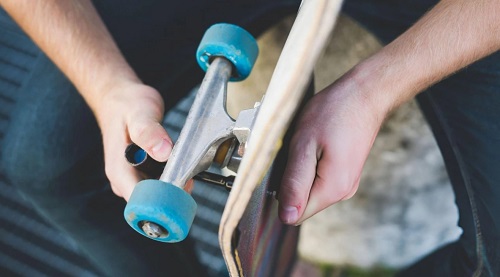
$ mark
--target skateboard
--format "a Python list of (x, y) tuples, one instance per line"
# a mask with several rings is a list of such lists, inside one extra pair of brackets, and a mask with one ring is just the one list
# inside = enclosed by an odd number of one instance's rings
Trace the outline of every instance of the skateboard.
[[(237, 176), (222, 216), (219, 232), (219, 240), (224, 258), (231, 276), (273, 276), (263, 275), (253, 270), (252, 264), (256, 259), (242, 259), (242, 254), (248, 250), (248, 243), (242, 244), (242, 228), (249, 218), (249, 214), (253, 206), (252, 201), (258, 196), (257, 192), (262, 190), (261, 184), (282, 143), (282, 139), (304, 95), (315, 64), (332, 30), (341, 6), (342, 1), (332, 0), (304, 0), (299, 11), (279, 59), (263, 101), (255, 120)], [(271, 204), (267, 203), (263, 211), (277, 213), (276, 200)], [(262, 241), (267, 241), (261, 232), (260, 236), (247, 236)], [(239, 233), (240, 241), (235, 240)], [(268, 217), (277, 218), (276, 214)], [(267, 224), (263, 229), (268, 228), (270, 224)]]
[[(279, 181), (271, 169), (287, 129), (303, 98), (316, 62), (332, 30), (341, 6), (341, 0), (306, 0), (302, 3), (263, 100), (252, 109), (242, 111), (236, 119), (230, 118), (225, 109), (227, 82), (243, 80), (249, 75), (258, 54), (258, 48), (254, 38), (240, 27), (228, 24), (216, 24), (207, 30), (197, 51), (197, 61), (206, 73), (180, 136), (159, 178), (141, 181), (136, 186), (124, 211), (125, 218), (131, 227), (144, 236), (162, 242), (175, 242), (183, 240), (188, 233), (196, 212), (196, 202), (185, 190), (186, 183), (194, 177), (231, 189), (224, 210), (219, 229), (219, 242), (230, 276), (282, 276), (287, 274), (294, 260), (298, 232), (297, 228), (285, 226), (279, 222), (275, 195)], [(125, 155), (132, 165), (148, 170), (161, 168), (138, 147), (128, 147)], [(236, 176), (220, 176), (206, 171), (213, 164), (236, 171)]]

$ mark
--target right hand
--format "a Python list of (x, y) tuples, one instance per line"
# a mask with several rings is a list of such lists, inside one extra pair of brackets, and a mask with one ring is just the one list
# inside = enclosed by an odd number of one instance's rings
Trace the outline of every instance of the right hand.
[(155, 160), (162, 162), (167, 160), (172, 149), (172, 142), (169, 136), (161, 124), (164, 114), (163, 100), (160, 94), (153, 88), (140, 83), (131, 82), (115, 85), (106, 92), (93, 109), (99, 123), (102, 133), (105, 158), (105, 171), (114, 193), (128, 201), (134, 187), (144, 176), (129, 164), (124, 157), (124, 152), (128, 144), (133, 142), (143, 149)]
[(362, 169), (379, 129), (393, 102), (389, 99), (382, 101), (379, 93), (366, 89), (350, 76), (353, 74), (346, 74), (343, 78), (328, 87), (314, 96), (305, 107), (300, 116), (290, 145), (288, 162), (283, 177), (279, 195), (279, 218), (286, 224), (297, 225), (318, 212), (338, 202), (351, 198), (358, 189)]

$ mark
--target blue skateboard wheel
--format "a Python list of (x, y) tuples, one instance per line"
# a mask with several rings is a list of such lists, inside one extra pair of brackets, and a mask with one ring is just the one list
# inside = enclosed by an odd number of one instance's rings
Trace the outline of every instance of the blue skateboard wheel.
[[(152, 239), (163, 242), (178, 242), (184, 240), (187, 236), (195, 216), (197, 205), (192, 196), (182, 189), (169, 183), (157, 180), (144, 180), (137, 184), (127, 204), (124, 212), (124, 216), (128, 224), (135, 230), (145, 236)], [(162, 236), (154, 237), (145, 233), (143, 226), (152, 223), (163, 231)]]
[(230, 81), (241, 81), (248, 77), (257, 58), (259, 52), (257, 43), (253, 36), (245, 30), (238, 26), (230, 24), (220, 23), (211, 26), (205, 33), (199, 45), (197, 52), (197, 60), (201, 68), (206, 71), (211, 61), (215, 57), (223, 57), (230, 61), (234, 67)]

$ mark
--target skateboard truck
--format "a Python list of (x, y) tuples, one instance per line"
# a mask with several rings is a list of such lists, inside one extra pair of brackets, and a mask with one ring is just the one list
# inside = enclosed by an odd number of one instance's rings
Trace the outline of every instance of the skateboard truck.
[[(225, 110), (227, 86), (227, 82), (243, 80), (249, 75), (258, 54), (258, 48), (255, 40), (249, 33), (237, 26), (228, 24), (216, 24), (208, 29), (201, 42), (197, 52), (198, 64), (207, 71), (190, 110), (184, 127), (158, 180), (152, 179), (139, 182), (135, 188), (124, 211), (125, 218), (131, 227), (140, 233), (152, 239), (164, 242), (175, 242), (183, 240), (187, 235), (196, 211), (196, 204), (192, 197), (184, 189), (188, 181), (193, 178), (199, 178), (228, 187), (232, 186), (232, 178), (220, 176), (205, 172), (213, 163), (236, 171), (243, 151), (258, 109), (258, 104), (252, 109), (242, 111), (234, 121)], [(136, 146), (127, 147), (126, 158), (134, 165), (141, 166), (147, 158), (145, 152)], [(162, 165), (150, 165), (148, 170), (157, 170)]]
[[(134, 167), (138, 170), (144, 173), (151, 178), (159, 178), (167, 162), (159, 162), (153, 159), (141, 148), (132, 142), (125, 150), (125, 156), (130, 165)], [(208, 171), (204, 171), (194, 176), (193, 179), (206, 182), (212, 184), (223, 187), (230, 191), (235, 180), (235, 176), (224, 176), (214, 173)], [(237, 149), (235, 149), (226, 166), (218, 162), (216, 158), (214, 159), (214, 163), (218, 164), (220, 168), (226, 167), (236, 172), (241, 158), (237, 153)], [(228, 155), (232, 149), (222, 149), (222, 144), (218, 150), (216, 156), (220, 153), (220, 155), (226, 155), (225, 160), (231, 155)], [(223, 144), (230, 144), (233, 149), (235, 144), (232, 140), (228, 140)]]

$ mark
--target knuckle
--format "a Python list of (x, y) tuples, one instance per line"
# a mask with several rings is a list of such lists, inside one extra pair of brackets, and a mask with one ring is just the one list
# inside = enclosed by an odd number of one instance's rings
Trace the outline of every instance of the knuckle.
[(294, 151), (309, 152), (311, 151), (314, 146), (313, 142), (314, 141), (309, 138), (305, 137), (305, 133), (303, 132), (296, 132), (292, 137), (290, 143), (291, 147)]
[(113, 167), (106, 165), (105, 166), (105, 173), (109, 180), (112, 181), (113, 178), (112, 178), (114, 174), (114, 170)]
[(115, 185), (118, 183), (117, 178), (120, 175), (117, 175), (117, 170), (113, 167), (109, 166), (105, 166), (105, 172), (110, 184), (111, 189), (113, 193), (119, 197), (123, 197), (121, 190), (120, 190), (119, 186)]
[(314, 185), (318, 190), (324, 192), (323, 199), (331, 205), (341, 201), (345, 199), (352, 194), (355, 185), (350, 178), (346, 178), (347, 176), (342, 177), (342, 176), (322, 176), (317, 175), (315, 180)]
[(129, 125), (129, 134), (132, 140), (138, 143), (141, 143), (146, 135), (147, 129), (148, 131), (148, 126), (144, 124), (140, 123), (133, 123)]
[(305, 186), (302, 181), (301, 181), (296, 178), (289, 178), (284, 182), (282, 183), (280, 193), (282, 195), (282, 199), (287, 201), (288, 202), (294, 202), (291, 204), (301, 204), (298, 202), (301, 202), (304, 197), (304, 188)]
[(349, 190), (341, 200), (341, 201), (350, 199), (351, 198), (355, 195), (359, 187), (359, 181), (358, 181), (351, 186)]
[(113, 166), (106, 165), (105, 168), (105, 173), (107, 177), (111, 184), (115, 183), (119, 176), (117, 173), (117, 168)]
[(111, 189), (114, 194), (119, 197), (123, 197), (120, 190), (115, 186), (114, 187), (113, 183), (111, 183)]
[(332, 186), (332, 192), (328, 194), (328, 201), (332, 203), (336, 203), (341, 201), (346, 200), (352, 197), (356, 191), (356, 185), (351, 182), (339, 182), (341, 183), (337, 183)]
[(346, 197), (351, 192), (352, 188), (352, 184), (350, 183), (338, 183), (336, 187), (336, 192), (338, 199), (339, 200), (340, 200)]

